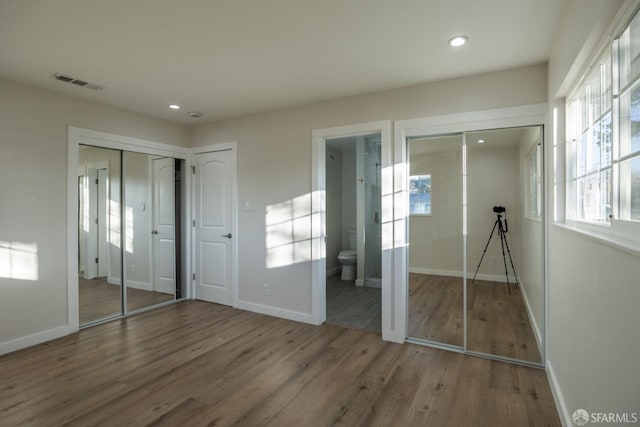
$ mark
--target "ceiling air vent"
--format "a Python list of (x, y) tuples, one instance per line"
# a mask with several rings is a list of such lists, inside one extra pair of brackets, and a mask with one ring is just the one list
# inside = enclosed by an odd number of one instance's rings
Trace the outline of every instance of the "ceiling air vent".
[(51, 77), (57, 80), (62, 82), (69, 83), (82, 87), (88, 88), (93, 90), (100, 91), (104, 89), (104, 87), (99, 85), (80, 80), (68, 75), (66, 75), (59, 73), (54, 73)]

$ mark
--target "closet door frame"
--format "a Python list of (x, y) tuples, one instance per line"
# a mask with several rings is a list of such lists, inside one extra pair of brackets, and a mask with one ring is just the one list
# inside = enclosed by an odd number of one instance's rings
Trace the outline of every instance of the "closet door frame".
[[(77, 210), (78, 190), (77, 176), (79, 161), (79, 145), (87, 145), (102, 148), (168, 157), (185, 161), (185, 168), (191, 168), (190, 152), (188, 148), (175, 146), (137, 138), (68, 126), (67, 157), (67, 284), (68, 288), (67, 297), (68, 304), (67, 319), (68, 324), (67, 328), (69, 333), (77, 332), (79, 327), (78, 254), (78, 214)], [(191, 210), (189, 197), (187, 193), (187, 198), (182, 207), (184, 214), (184, 218), (191, 218)], [(190, 259), (191, 233), (183, 233), (187, 250), (187, 258)], [(187, 278), (192, 274), (189, 263), (185, 263), (182, 275)], [(191, 188), (191, 174), (185, 174), (186, 182), (186, 188)], [(187, 286), (188, 295), (183, 295), (183, 299), (191, 298), (191, 286)], [(124, 268), (122, 268), (122, 278), (124, 283)], [(126, 294), (122, 303), (126, 305)], [(121, 195), (121, 200), (124, 200), (124, 191)], [(190, 280), (184, 283), (191, 283)], [(124, 165), (121, 166), (124, 171)]]
[[(408, 214), (409, 198), (409, 176), (408, 138), (435, 135), (462, 133), (492, 129), (534, 126), (543, 126), (546, 135), (543, 139), (545, 146), (553, 139), (548, 134), (546, 125), (547, 103), (529, 105), (421, 118), (394, 122), (393, 160), (394, 166), (394, 233), (393, 282), (399, 284), (396, 288), (395, 309), (398, 332), (403, 335), (408, 342), (415, 342), (408, 337), (407, 325), (408, 319), (408, 274), (409, 240)], [(464, 291), (464, 347), (460, 347), (432, 342), (417, 342), (432, 347), (530, 366), (545, 367), (547, 340), (547, 293), (548, 274), (544, 266), (547, 265), (547, 209), (549, 197), (548, 192), (544, 191), (542, 223), (544, 232), (543, 278), (544, 298), (544, 322), (541, 355), (541, 363), (523, 361), (506, 357), (475, 352), (467, 350), (467, 328), (466, 285)], [(548, 173), (544, 173), (543, 188), (547, 188)], [(551, 164), (546, 157), (543, 164)], [(547, 158), (549, 150), (543, 150)]]

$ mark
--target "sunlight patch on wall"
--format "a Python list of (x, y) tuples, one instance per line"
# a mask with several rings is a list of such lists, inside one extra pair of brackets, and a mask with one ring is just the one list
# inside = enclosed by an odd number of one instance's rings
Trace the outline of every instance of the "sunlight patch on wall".
[(80, 208), (79, 217), (80, 215), (80, 223), (81, 231), (88, 233), (90, 229), (90, 206), (89, 183), (89, 176), (79, 176), (79, 186)]
[(118, 248), (120, 248), (120, 205), (117, 201), (109, 200), (109, 243)]
[(38, 248), (36, 243), (10, 242), (0, 241), (0, 278), (6, 278), (20, 280), (27, 280), (34, 281), (38, 280)]
[(393, 249), (393, 201), (394, 197), (393, 192), (393, 166), (382, 167), (381, 174), (381, 199), (382, 238), (381, 247), (383, 251)]
[(275, 268), (282, 267), (311, 260), (312, 225), (311, 210), (311, 194), (306, 194), (281, 203), (267, 206), (265, 215), (266, 233), (266, 268)]
[(125, 230), (125, 248), (127, 252), (133, 254), (134, 248), (134, 219), (133, 208), (129, 207), (125, 207), (125, 223), (126, 221)]

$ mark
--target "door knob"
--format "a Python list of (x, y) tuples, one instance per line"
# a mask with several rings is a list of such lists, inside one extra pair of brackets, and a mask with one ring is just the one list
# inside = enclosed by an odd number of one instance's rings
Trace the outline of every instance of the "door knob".
[(228, 233), (224, 235), (221, 235), (221, 237), (224, 237), (230, 239), (232, 238), (232, 234), (230, 233)]
[(157, 230), (153, 230), (152, 229), (151, 234), (157, 235), (158, 233), (158, 231)]

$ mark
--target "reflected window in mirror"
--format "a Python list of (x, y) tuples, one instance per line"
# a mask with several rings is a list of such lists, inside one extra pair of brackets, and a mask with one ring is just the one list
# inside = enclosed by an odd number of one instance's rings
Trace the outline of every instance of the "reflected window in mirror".
[(431, 175), (427, 174), (422, 175), (414, 175), (410, 176), (409, 185), (410, 213), (412, 215), (431, 215)]

